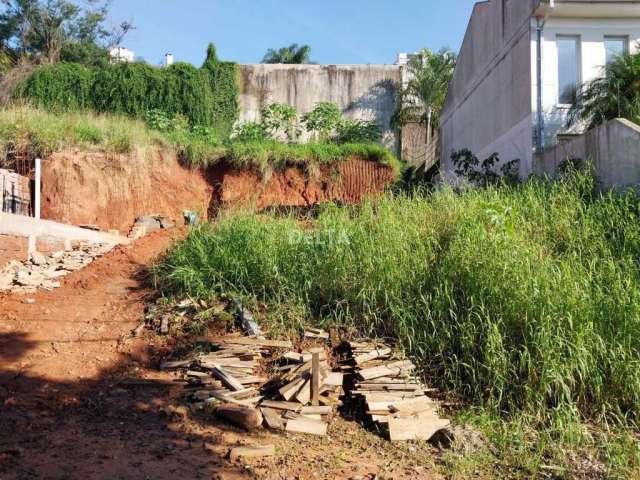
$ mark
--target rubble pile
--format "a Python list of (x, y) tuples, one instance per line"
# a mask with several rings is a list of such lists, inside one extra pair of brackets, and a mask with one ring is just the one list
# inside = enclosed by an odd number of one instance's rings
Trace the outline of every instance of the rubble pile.
[(39, 289), (52, 290), (61, 286), (60, 279), (72, 272), (82, 269), (114, 248), (114, 244), (90, 244), (82, 243), (75, 246), (72, 250), (54, 252), (50, 257), (35, 251), (26, 262), (10, 261), (0, 272), (0, 292), (23, 293), (32, 293)]
[(360, 401), (373, 421), (388, 428), (390, 441), (413, 440), (417, 439), (428, 440), (439, 431), (449, 426), (449, 420), (441, 419), (438, 414), (438, 403), (425, 394), (430, 391), (413, 375), (416, 366), (409, 360), (394, 359), (391, 346), (367, 340), (347, 342), (349, 349), (348, 365), (344, 367), (355, 375), (353, 387), (349, 392), (352, 399)]

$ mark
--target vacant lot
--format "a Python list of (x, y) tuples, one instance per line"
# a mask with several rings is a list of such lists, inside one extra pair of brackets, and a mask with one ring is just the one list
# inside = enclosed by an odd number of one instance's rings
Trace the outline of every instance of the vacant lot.
[(626, 476), (639, 467), (635, 424), (640, 405), (640, 225), (639, 198), (635, 193), (598, 195), (592, 177), (575, 172), (555, 184), (534, 180), (520, 186), (472, 190), (459, 194), (449, 190), (412, 197), (388, 197), (353, 208), (326, 207), (316, 217), (300, 218), (237, 214), (191, 232), (187, 240), (174, 248), (156, 271), (156, 278), (164, 293), (206, 298), (230, 292), (258, 301), (273, 326), (288, 330), (310, 319), (320, 324), (354, 325), (362, 330), (398, 338), (420, 363), (431, 382), (456, 395), (467, 405), (460, 417), (485, 429), (498, 448), (486, 456), (452, 462), (458, 470), (486, 464), (508, 466), (514, 476), (546, 475), (575, 476)]

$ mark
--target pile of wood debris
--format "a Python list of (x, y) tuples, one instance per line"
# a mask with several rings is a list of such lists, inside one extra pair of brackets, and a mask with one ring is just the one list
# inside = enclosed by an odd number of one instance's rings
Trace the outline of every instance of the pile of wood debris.
[[(369, 340), (345, 342), (346, 352), (340, 365), (332, 369), (328, 333), (320, 329), (307, 328), (304, 334), (305, 343), (316, 347), (294, 352), (292, 342), (265, 339), (251, 312), (236, 300), (235, 322), (245, 333), (212, 338), (198, 339), (213, 346), (210, 353), (198, 353), (185, 360), (164, 362), (163, 369), (180, 369), (183, 375), (184, 395), (195, 410), (213, 411), (217, 415), (248, 430), (264, 426), (270, 429), (318, 435), (325, 435), (336, 408), (346, 399), (388, 430), (390, 441), (419, 439), (428, 440), (437, 432), (449, 426), (449, 420), (439, 418), (437, 403), (426, 395), (429, 391), (414, 375), (415, 365), (409, 360), (398, 358), (391, 346)], [(167, 308), (156, 306), (148, 313), (147, 325), (161, 333), (167, 333), (169, 318), (195, 312), (207, 306), (186, 300)]]
[[(216, 414), (246, 429), (253, 429), (263, 425), (272, 429), (320, 435), (325, 435), (335, 407), (341, 404), (339, 398), (343, 393), (343, 373), (331, 371), (325, 349), (319, 348), (294, 352), (291, 342), (244, 336), (227, 336), (218, 338), (201, 339), (212, 345), (216, 350), (209, 353), (201, 353), (184, 360), (164, 362), (161, 369), (182, 369), (185, 385), (183, 393), (194, 409), (214, 410)], [(313, 330), (314, 338), (326, 338), (323, 331)], [(265, 377), (266, 364), (271, 364), (272, 375)]]
[(391, 347), (368, 340), (347, 342), (349, 352), (344, 369), (351, 371), (355, 376), (353, 386), (349, 393), (352, 399), (365, 406), (368, 415), (378, 424), (387, 426), (390, 440), (395, 441), (420, 439), (428, 440), (439, 431), (449, 426), (449, 420), (441, 419), (438, 414), (438, 404), (425, 394), (430, 391), (413, 375), (415, 366), (411, 361), (394, 359)]

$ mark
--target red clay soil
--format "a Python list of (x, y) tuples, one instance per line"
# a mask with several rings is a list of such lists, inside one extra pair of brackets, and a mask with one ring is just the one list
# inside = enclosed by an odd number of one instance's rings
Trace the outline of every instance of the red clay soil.
[[(170, 412), (167, 405), (179, 405), (178, 392), (158, 385), (130, 387), (117, 382), (124, 375), (155, 379), (163, 378), (163, 374), (150, 368), (149, 360), (165, 343), (149, 333), (147, 338), (132, 339), (130, 333), (143, 319), (145, 299), (154, 293), (143, 283), (143, 275), (148, 265), (172, 243), (174, 237), (185, 233), (177, 230), (159, 232), (142, 239), (131, 246), (119, 248), (84, 269), (65, 278), (59, 290), (32, 294), (33, 304), (18, 296), (0, 296), (0, 479), (11, 479), (224, 479), (255, 478), (260, 479), (439, 478), (432, 462), (434, 452), (425, 445), (392, 445), (354, 422), (337, 418), (331, 425), (328, 438), (316, 438), (300, 435), (281, 435), (263, 430), (248, 435), (205, 414), (192, 414), (187, 409)], [(276, 457), (233, 464), (227, 458), (228, 448), (241, 444), (259, 445), (268, 443), (276, 445)]]
[(180, 222), (185, 208), (211, 216), (221, 208), (254, 207), (260, 210), (269, 207), (287, 206), (306, 207), (329, 201), (344, 203), (359, 203), (367, 196), (381, 193), (394, 179), (393, 169), (373, 162), (355, 158), (329, 166), (322, 166), (309, 172), (297, 167), (289, 167), (282, 171), (275, 171), (264, 177), (251, 170), (236, 170), (222, 163), (205, 171), (182, 167), (173, 154), (156, 151), (139, 152), (133, 155), (122, 155), (70, 150), (54, 154), (43, 161), (42, 218), (77, 225), (85, 224), (96, 225), (104, 230), (114, 229), (125, 235), (129, 232), (137, 217), (144, 214), (161, 214)]
[(76, 225), (85, 224), (97, 225), (105, 230), (115, 229), (127, 235), (137, 217), (143, 214), (161, 214), (180, 221), (184, 209), (207, 212), (213, 190), (200, 171), (183, 167), (177, 160), (175, 154), (149, 150), (131, 155), (122, 155), (70, 150), (54, 154), (43, 161), (42, 186), (42, 218)]
[(329, 201), (349, 204), (361, 202), (367, 196), (379, 194), (395, 179), (393, 171), (390, 167), (358, 158), (352, 158), (334, 165), (318, 167), (318, 171), (305, 172), (299, 167), (289, 167), (282, 171), (275, 171), (264, 178), (254, 171), (231, 169), (224, 165), (213, 167), (207, 173), (207, 178), (215, 187), (216, 202), (223, 208), (254, 206), (258, 211), (270, 207), (288, 206), (295, 207), (306, 207)]

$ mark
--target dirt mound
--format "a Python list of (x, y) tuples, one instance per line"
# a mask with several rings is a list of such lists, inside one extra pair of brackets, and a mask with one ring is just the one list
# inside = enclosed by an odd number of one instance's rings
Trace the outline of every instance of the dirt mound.
[(368, 196), (381, 193), (387, 185), (395, 180), (394, 172), (390, 167), (357, 158), (352, 159), (332, 165), (319, 166), (317, 170), (303, 170), (299, 167), (289, 167), (282, 171), (274, 171), (270, 175), (262, 176), (254, 171), (234, 169), (224, 165), (213, 167), (207, 173), (207, 177), (214, 188), (214, 204), (223, 208), (242, 206), (254, 206), (259, 210), (275, 206), (287, 206), (304, 207), (330, 201), (345, 203), (358, 203)]
[(120, 155), (74, 150), (57, 153), (43, 161), (42, 217), (64, 223), (96, 225), (103, 229), (116, 229), (126, 235), (137, 217), (143, 214), (158, 214), (177, 219), (182, 218), (183, 209), (207, 212), (213, 190), (199, 170), (192, 170), (181, 166), (173, 154), (147, 151), (129, 155)]

